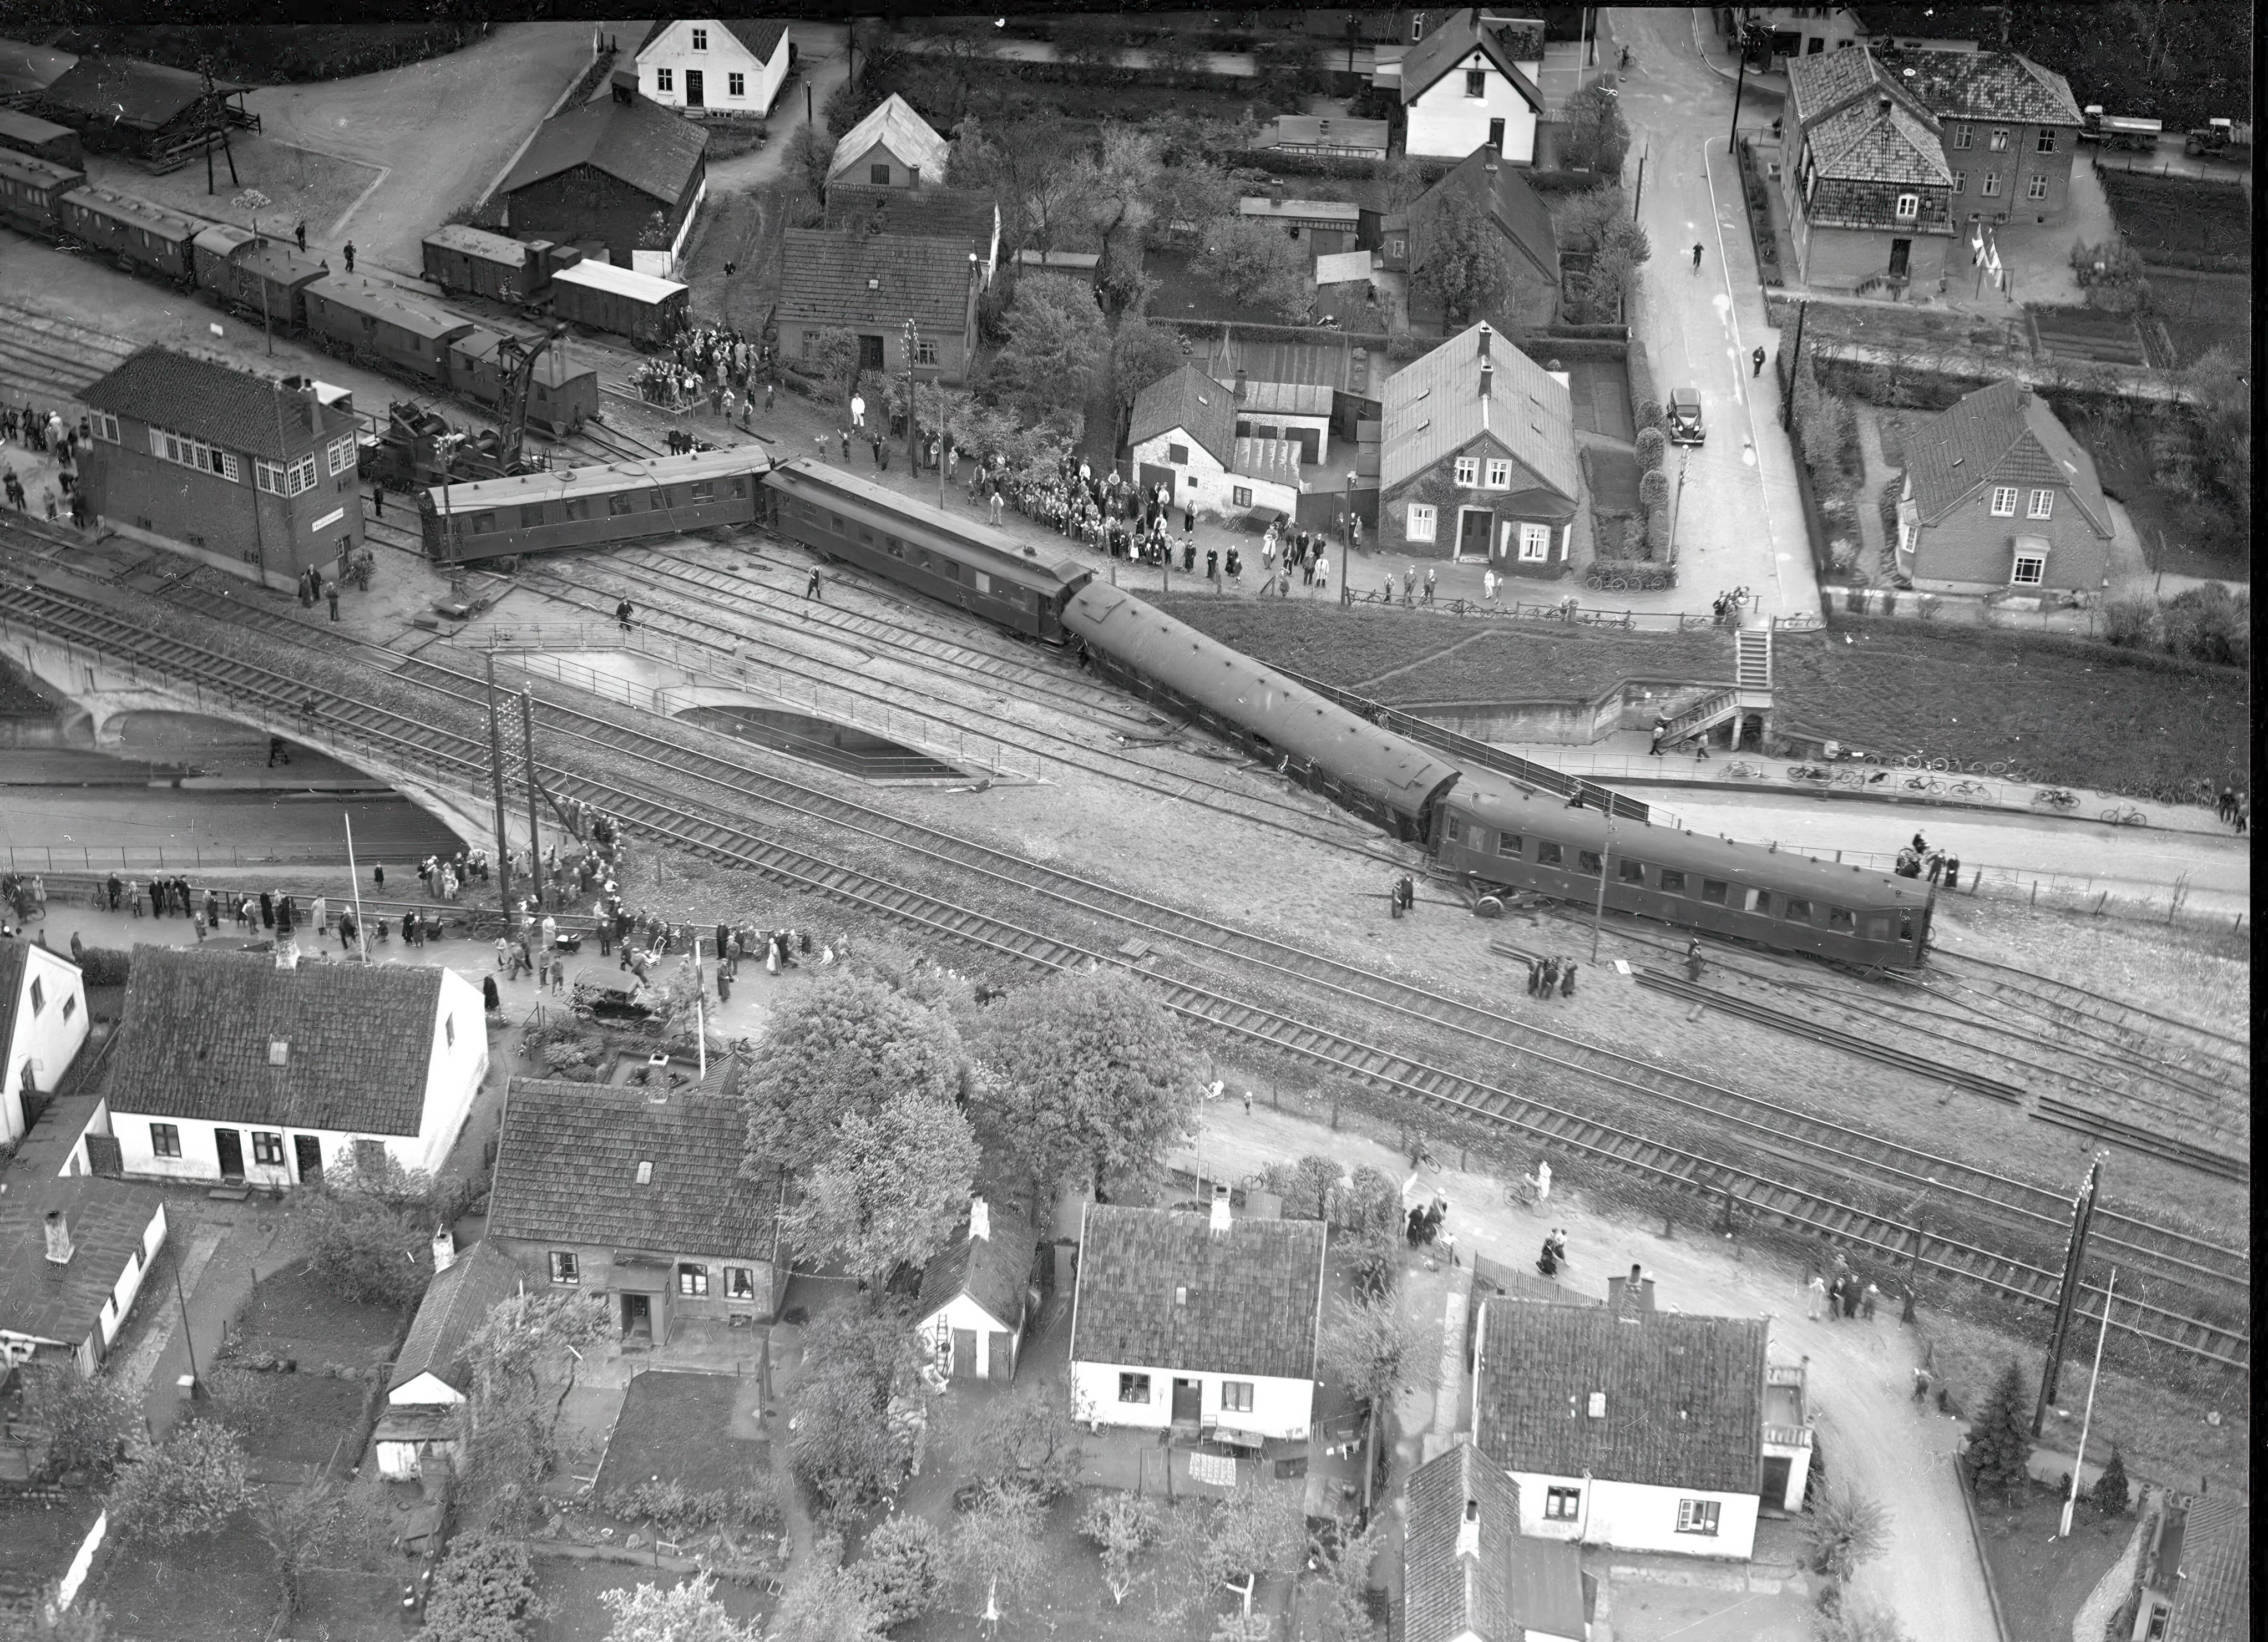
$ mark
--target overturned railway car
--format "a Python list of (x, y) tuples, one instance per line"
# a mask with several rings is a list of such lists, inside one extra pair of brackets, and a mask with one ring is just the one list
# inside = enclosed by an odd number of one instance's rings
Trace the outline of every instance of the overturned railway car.
[(639, 461), (573, 467), (425, 490), (418, 498), (422, 539), (427, 556), (438, 563), (451, 563), (611, 545), (709, 528), (747, 525), (757, 519), (762, 459), (740, 452), (711, 452)]

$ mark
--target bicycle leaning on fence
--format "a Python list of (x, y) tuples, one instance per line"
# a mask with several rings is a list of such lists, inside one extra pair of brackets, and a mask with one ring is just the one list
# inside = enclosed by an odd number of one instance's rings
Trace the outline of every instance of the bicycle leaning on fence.
[(2146, 815), (2138, 808), (2129, 806), (2112, 806), (2102, 811), (2100, 819), (2111, 824), (2134, 826), (2146, 826), (2147, 822)]

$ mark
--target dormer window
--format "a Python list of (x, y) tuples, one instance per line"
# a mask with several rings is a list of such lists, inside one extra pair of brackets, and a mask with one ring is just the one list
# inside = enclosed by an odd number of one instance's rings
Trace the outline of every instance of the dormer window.
[(1589, 1394), (1587, 1407), (1588, 1417), (1594, 1419), (1604, 1418), (1606, 1410), (1606, 1398), (1603, 1391), (1595, 1391)]
[(271, 1040), (269, 1047), (268, 1064), (272, 1067), (283, 1067), (288, 1065), (289, 1048), (288, 1040)]
[(1901, 222), (1913, 222), (1918, 218), (1919, 201), (1918, 195), (1909, 193), (1896, 195), (1895, 209), (1896, 218)]
[(652, 1183), (653, 1168), (653, 1163), (650, 1160), (638, 1161), (636, 1170), (636, 1181), (638, 1185), (644, 1185)]
[(39, 978), (34, 977), (31, 983), (29, 994), (33, 1012), (35, 1016), (43, 1011), (45, 1000), (42, 984)]

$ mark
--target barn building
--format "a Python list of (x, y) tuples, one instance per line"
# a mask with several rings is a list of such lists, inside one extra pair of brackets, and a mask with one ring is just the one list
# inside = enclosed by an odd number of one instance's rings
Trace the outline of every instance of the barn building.
[(257, 127), (256, 118), (244, 110), (241, 99), (251, 86), (216, 79), (210, 87), (200, 74), (132, 58), (85, 55), (36, 96), (33, 112), (78, 132), (89, 149), (122, 153), (152, 171), (173, 170), (203, 151), (209, 141), (228, 124)]
[(523, 240), (546, 239), (577, 246), (588, 256), (664, 279), (674, 277), (706, 189), (707, 131), (617, 83), (612, 94), (547, 120), (503, 184), (507, 232)]

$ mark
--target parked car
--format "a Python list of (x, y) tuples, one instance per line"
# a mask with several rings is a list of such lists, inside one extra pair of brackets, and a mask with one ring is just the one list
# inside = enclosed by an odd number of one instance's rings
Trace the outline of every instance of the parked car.
[(1680, 387), (1670, 394), (1667, 413), (1668, 441), (1680, 445), (1702, 445), (1706, 438), (1697, 389)]

